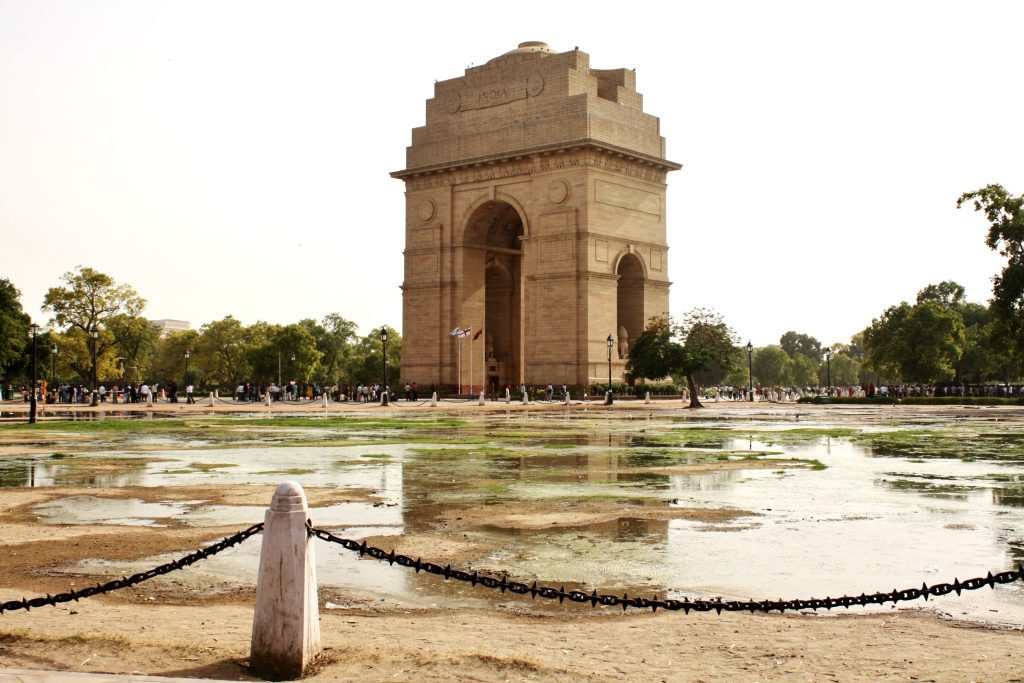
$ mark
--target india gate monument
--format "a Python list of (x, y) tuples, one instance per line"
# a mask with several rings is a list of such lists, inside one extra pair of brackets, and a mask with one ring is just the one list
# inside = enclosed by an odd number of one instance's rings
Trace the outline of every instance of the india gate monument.
[(435, 83), (434, 96), (426, 102), (426, 125), (413, 129), (405, 169), (391, 174), (406, 183), (406, 243), (404, 255), (402, 381), (462, 387), (467, 392), (503, 390), (505, 386), (582, 385), (607, 382), (609, 354), (613, 381), (623, 381), (630, 341), (637, 339), (649, 318), (669, 312), (666, 227), (666, 175), (681, 166), (666, 159), (658, 118), (644, 112), (633, 69), (591, 69), (589, 55), (576, 49), (560, 53), (539, 42), (526, 42), (483, 65), (467, 68), (463, 76)]

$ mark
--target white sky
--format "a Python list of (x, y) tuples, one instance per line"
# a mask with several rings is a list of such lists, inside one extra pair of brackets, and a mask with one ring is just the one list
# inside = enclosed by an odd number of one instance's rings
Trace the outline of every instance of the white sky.
[(0, 273), (22, 290), (25, 309), (36, 316), (46, 289), (80, 263), (133, 285), (148, 301), (147, 317), (188, 319), (194, 327), (232, 313), (241, 320), (287, 323), (336, 311), (368, 330), (385, 322), (400, 328), (404, 185), (387, 174), (403, 167), (411, 128), (422, 125), (433, 85), (530, 40), (544, 40), (559, 52), (580, 46), (596, 68), (635, 68), (646, 111), (660, 117), (670, 159), (685, 166), (669, 176), (668, 231), (672, 313), (700, 305), (716, 308), (743, 339), (767, 345), (791, 328), (827, 343), (846, 340), (884, 310), (934, 281), (957, 279), (972, 300), (985, 301), (1002, 260), (984, 246), (983, 216), (954, 207), (958, 194), (996, 181), (1015, 194), (1024, 193), (1022, 2), (542, 2), (492, 3), (198, 2), (0, 0)]

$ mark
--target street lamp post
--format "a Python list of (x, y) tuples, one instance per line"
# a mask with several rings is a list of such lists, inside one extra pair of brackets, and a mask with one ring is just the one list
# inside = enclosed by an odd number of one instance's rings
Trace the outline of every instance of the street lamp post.
[[(295, 374), (295, 370), (294, 370), (296, 358), (294, 351), (290, 358), (291, 362), (290, 369), (290, 374)], [(297, 382), (295, 386), (296, 391), (295, 395), (297, 401), (299, 398), (298, 394), (299, 388)]]
[(57, 345), (53, 344), (51, 349), (52, 353), (51, 357), (52, 359), (52, 369), (51, 382), (53, 390), (55, 390), (57, 385), (56, 372), (56, 364), (58, 349)]
[(190, 352), (187, 348), (184, 355), (185, 366), (184, 371), (184, 382), (187, 386), (189, 379), (188, 381), (189, 374), (188, 369), (188, 365), (190, 356)]
[(827, 348), (825, 352), (827, 365), (827, 395), (831, 395), (831, 380), (830, 365), (831, 349)]
[(388, 336), (387, 328), (382, 326), (380, 333), (380, 337), (382, 344), (382, 356), (383, 378), (383, 382), (381, 390), (381, 405), (385, 406), (389, 405), (389, 400), (387, 388), (387, 361), (386, 352)]
[(37, 370), (36, 359), (37, 351), (36, 342), (39, 324), (32, 323), (30, 327), (32, 338), (32, 359), (31, 370), (32, 374), (30, 392), (30, 402), (29, 423), (32, 424), (36, 423), (37, 402), (36, 397)]
[(92, 370), (92, 393), (91, 406), (98, 406), (98, 380), (97, 357), (97, 345), (99, 334), (98, 329), (95, 324), (91, 328), (90, 332), (91, 344)]
[(611, 334), (606, 339), (607, 350), (608, 372), (608, 385), (607, 404), (610, 405), (613, 403), (612, 380), (611, 362), (612, 356), (612, 351), (615, 341)]
[(748, 357), (748, 396), (751, 403), (754, 399), (752, 381), (752, 355), (753, 347), (751, 341), (748, 340), (748, 344), (746, 346)]

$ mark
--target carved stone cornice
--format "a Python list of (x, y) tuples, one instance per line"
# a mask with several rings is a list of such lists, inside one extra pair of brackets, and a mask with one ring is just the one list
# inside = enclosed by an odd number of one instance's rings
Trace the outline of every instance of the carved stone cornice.
[(588, 139), (550, 147), (525, 150), (497, 156), (472, 159), (393, 172), (392, 177), (404, 180), (409, 191), (423, 190), (530, 175), (567, 168), (591, 167), (653, 182), (664, 183), (668, 172), (680, 169), (681, 165), (667, 160), (649, 156), (597, 141)]

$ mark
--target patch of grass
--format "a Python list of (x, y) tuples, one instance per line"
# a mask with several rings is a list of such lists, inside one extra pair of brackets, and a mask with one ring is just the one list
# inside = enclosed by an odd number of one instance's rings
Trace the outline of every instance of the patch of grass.
[(392, 457), (391, 455), (382, 453), (367, 453), (360, 456), (361, 458), (378, 459), (391, 459)]
[(265, 471), (259, 472), (259, 474), (270, 475), (303, 475), (314, 474), (317, 470), (297, 468), (290, 469), (286, 469)]
[(215, 418), (210, 420), (211, 424), (237, 426), (334, 428), (358, 430), (393, 430), (416, 429), (434, 429), (460, 427), (468, 423), (464, 420), (453, 418), (433, 418), (417, 419), (349, 417), (328, 416), (330, 417), (278, 417), (256, 418)]
[(63, 459), (75, 457), (71, 454), (60, 452), (54, 452), (50, 457), (50, 459)]
[(563, 443), (550, 443), (542, 446), (547, 449), (570, 449), (577, 448), (577, 445), (573, 444)]
[(195, 471), (209, 472), (215, 470), (238, 466), (237, 463), (191, 463), (188, 467)]

